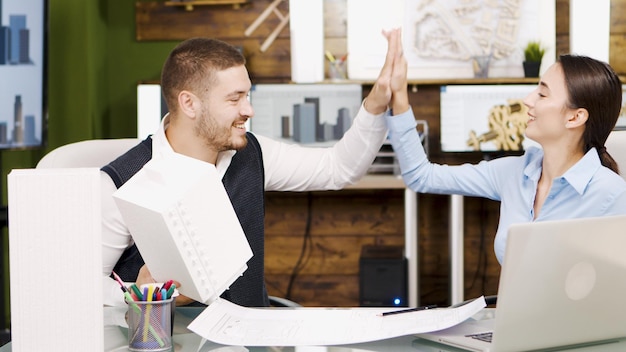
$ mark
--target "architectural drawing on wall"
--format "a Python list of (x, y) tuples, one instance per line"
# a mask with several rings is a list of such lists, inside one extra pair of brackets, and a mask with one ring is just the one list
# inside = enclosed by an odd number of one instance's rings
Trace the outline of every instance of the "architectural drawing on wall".
[[(554, 16), (554, 0), (389, 0), (391, 10), (402, 14), (390, 13), (373, 0), (348, 0), (348, 49), (349, 53), (348, 70), (350, 79), (375, 79), (384, 59), (386, 44), (384, 38), (372, 28), (377, 30), (401, 26), (403, 31), (403, 43), (409, 67), (409, 79), (440, 78), (474, 78), (474, 64), (485, 57), (489, 59), (488, 77), (523, 77), (523, 48), (528, 41), (537, 40), (548, 48), (542, 67), (547, 68), (554, 60), (555, 41)], [(372, 2), (372, 16), (363, 15), (363, 1)], [(369, 22), (361, 20), (364, 16)], [(378, 20), (381, 24), (371, 23)]]
[[(520, 50), (518, 43), (519, 30), (522, 25), (522, 12), (529, 18), (532, 13), (531, 9), (522, 9), (522, 1), (503, 2), (482, 0), (448, 2), (446, 7), (442, 1), (433, 1), (420, 0), (407, 2), (407, 21), (405, 35), (409, 36), (411, 47), (407, 48), (407, 52), (415, 55), (424, 61), (425, 66), (431, 61), (446, 60), (462, 62), (468, 62), (474, 57), (486, 56), (491, 58), (493, 63), (517, 55), (516, 61), (521, 63)], [(531, 2), (526, 0), (527, 5)]]

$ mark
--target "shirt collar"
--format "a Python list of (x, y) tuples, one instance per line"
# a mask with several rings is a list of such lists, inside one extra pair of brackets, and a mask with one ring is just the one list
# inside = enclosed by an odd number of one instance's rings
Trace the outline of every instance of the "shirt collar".
[(175, 153), (168, 141), (165, 132), (169, 125), (170, 116), (168, 112), (163, 118), (156, 132), (152, 135), (153, 145), (152, 151), (153, 155), (152, 158), (162, 158), (166, 157)]
[[(579, 194), (583, 194), (587, 186), (596, 172), (601, 165), (601, 161), (595, 148), (591, 148), (579, 161), (563, 174), (562, 178), (566, 180)], [(524, 172), (525, 176), (535, 181), (538, 181), (542, 170), (543, 150), (539, 148), (532, 148), (526, 153), (527, 157), (527, 163)]]
[(528, 178), (536, 182), (537, 182), (541, 174), (542, 167), (543, 153), (543, 149), (535, 147), (531, 147), (525, 152), (526, 162), (526, 166), (524, 169), (524, 175)]
[[(163, 158), (169, 155), (176, 153), (169, 143), (165, 134), (165, 130), (169, 127), (170, 117), (168, 112), (163, 118), (157, 131), (152, 135), (153, 143), (153, 158)], [(231, 162), (232, 159), (236, 152), (233, 150), (227, 150), (229, 151), (220, 152), (217, 159), (216, 168), (220, 176), (223, 176)]]
[(563, 177), (580, 194), (584, 193), (586, 188), (593, 176), (602, 165), (598, 154), (596, 148), (591, 148), (584, 156), (563, 175)]

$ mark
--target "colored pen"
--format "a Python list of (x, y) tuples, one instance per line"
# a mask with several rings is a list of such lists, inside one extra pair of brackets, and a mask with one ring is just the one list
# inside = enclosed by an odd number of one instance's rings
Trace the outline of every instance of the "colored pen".
[(176, 289), (176, 285), (174, 284), (172, 284), (167, 291), (167, 294), (166, 299), (167, 299), (171, 298), (174, 293), (175, 289)]
[[(147, 341), (150, 324), (150, 318), (151, 314), (152, 306), (151, 304), (148, 304), (146, 308), (144, 319), (143, 340), (145, 342)], [(144, 288), (144, 296), (147, 297), (146, 301), (150, 302), (152, 301), (154, 286), (151, 285)]]
[(125, 286), (123, 282), (119, 276), (113, 271), (112, 270), (112, 274), (114, 278), (120, 285), (120, 286), (125, 287)]
[(132, 284), (131, 286), (131, 290), (134, 292), (137, 297), (139, 301), (143, 301), (144, 300), (143, 295), (141, 291), (136, 285), (137, 284)]
[(399, 310), (380, 313), (379, 312), (378, 316), (386, 316), (399, 314), (419, 311), (433, 309), (438, 307), (435, 305), (426, 305), (428, 306), (423, 306)]
[(125, 296), (127, 303), (131, 305), (135, 311), (139, 314), (141, 313), (141, 309), (134, 303), (134, 299), (132, 297), (129, 292), (125, 292), (124, 296)]
[(325, 54), (328, 59), (331, 63), (334, 63), (335, 61), (335, 57), (329, 52), (331, 51), (326, 51)]
[(165, 282), (161, 288), (162, 289), (168, 290), (171, 285), (172, 285), (173, 281), (174, 280), (167, 280), (169, 281)]
[(112, 272), (113, 275), (115, 279), (119, 284), (121, 289), (124, 293), (124, 295), (125, 295), (130, 292), (124, 284), (120, 277), (114, 272)]

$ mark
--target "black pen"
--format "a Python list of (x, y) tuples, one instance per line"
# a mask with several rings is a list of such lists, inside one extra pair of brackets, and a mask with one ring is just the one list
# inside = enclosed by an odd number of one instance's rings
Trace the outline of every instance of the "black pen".
[(377, 315), (382, 316), (386, 316), (404, 313), (419, 311), (437, 308), (437, 305), (429, 305), (425, 306), (422, 306), (413, 308), (409, 308), (400, 310), (386, 312), (380, 313)]

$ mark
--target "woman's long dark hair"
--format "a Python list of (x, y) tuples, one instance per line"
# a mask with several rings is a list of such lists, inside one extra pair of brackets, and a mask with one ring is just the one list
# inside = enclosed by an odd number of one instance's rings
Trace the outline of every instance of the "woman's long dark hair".
[(597, 150), (602, 164), (619, 174), (618, 165), (607, 151), (604, 145), (609, 135), (613, 129), (618, 119), (622, 103), (622, 85), (618, 76), (608, 64), (586, 56), (576, 55), (561, 55), (558, 60), (562, 68), (569, 97), (568, 108), (585, 108), (589, 115), (583, 135), (584, 149), (585, 153), (593, 147)]

